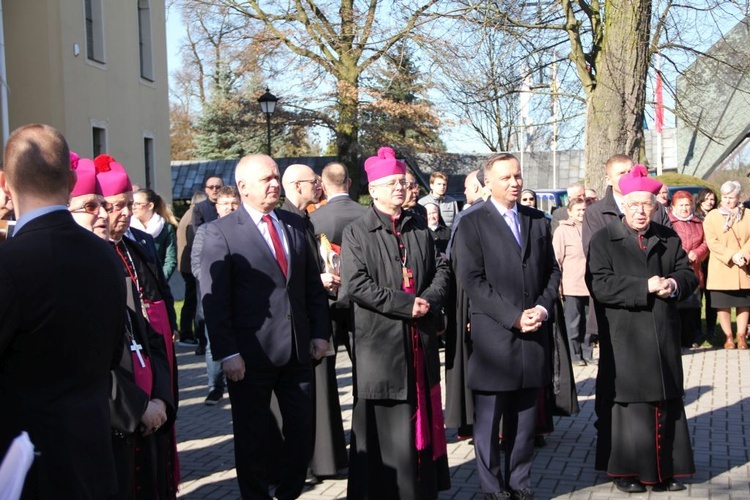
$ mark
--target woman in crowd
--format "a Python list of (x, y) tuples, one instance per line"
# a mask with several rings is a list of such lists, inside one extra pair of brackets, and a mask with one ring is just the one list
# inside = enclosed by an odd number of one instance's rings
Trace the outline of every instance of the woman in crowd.
[(519, 203), (524, 206), (528, 206), (536, 209), (536, 194), (534, 190), (528, 189), (523, 189), (520, 196)]
[(427, 215), (427, 223), (436, 245), (437, 253), (438, 256), (445, 260), (445, 253), (451, 237), (451, 229), (447, 227), (441, 216), (439, 206), (435, 203), (429, 202), (424, 205)]
[(177, 246), (175, 230), (178, 224), (170, 208), (156, 192), (146, 187), (133, 192), (133, 214), (131, 218), (131, 226), (142, 231), (146, 232), (152, 236), (156, 245), (159, 260), (166, 280), (169, 280), (177, 265)]
[[(702, 188), (695, 197), (694, 214), (699, 220), (703, 221), (708, 213), (716, 207), (716, 195), (712, 189), (708, 188)], [(714, 337), (717, 317), (716, 310), (712, 307), (710, 294), (704, 292), (706, 331), (706, 338), (710, 339)], [(708, 258), (701, 265), (704, 277), (704, 290), (708, 274)]]
[(578, 366), (584, 366), (597, 363), (593, 358), (593, 348), (590, 341), (590, 336), (586, 332), (586, 319), (588, 315), (589, 293), (584, 280), (586, 264), (586, 257), (583, 249), (582, 238), (582, 223), (587, 204), (584, 198), (574, 198), (569, 201), (567, 210), (569, 218), (565, 220), (561, 220), (558, 228), (553, 237), (553, 246), (556, 258), (562, 272), (561, 294), (564, 298), (564, 314), (572, 362)]
[(705, 281), (701, 263), (708, 257), (708, 248), (705, 240), (702, 220), (695, 216), (693, 212), (693, 197), (688, 191), (679, 190), (673, 196), (669, 215), (672, 226), (679, 236), (692, 268), (699, 280), (699, 286), (691, 296), (677, 304), (681, 322), (681, 341), (683, 347), (699, 347), (700, 332), (701, 290), (705, 288)]
[(718, 319), (725, 337), (724, 349), (735, 349), (735, 344), (732, 333), (731, 308), (736, 308), (737, 348), (747, 349), (746, 334), (750, 309), (750, 277), (747, 272), (747, 266), (750, 259), (750, 213), (746, 213), (740, 201), (741, 185), (736, 181), (727, 181), (721, 187), (721, 202), (719, 208), (708, 213), (704, 221), (704, 229), (706, 242), (710, 251), (707, 288), (711, 296), (712, 305), (717, 311)]

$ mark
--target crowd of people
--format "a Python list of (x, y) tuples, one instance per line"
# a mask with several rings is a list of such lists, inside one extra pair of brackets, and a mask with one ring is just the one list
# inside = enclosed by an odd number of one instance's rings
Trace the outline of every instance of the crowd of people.
[[(193, 346), (207, 364), (206, 406), (217, 405), (227, 391), (231, 405), (237, 478), (243, 499), (298, 498), (307, 481), (347, 475), (347, 498), (431, 499), (450, 487), (445, 427), (457, 429), (459, 439), (473, 438), (479, 486), (487, 499), (533, 499), (531, 472), (534, 449), (553, 428), (551, 416), (577, 413), (573, 366), (598, 365), (596, 392), (596, 469), (606, 472), (623, 492), (684, 490), (680, 479), (695, 472), (683, 401), (682, 348), (696, 347), (714, 331), (708, 310), (714, 308), (728, 349), (745, 349), (750, 305), (750, 217), (742, 206), (740, 183), (724, 182), (718, 209), (716, 193), (678, 191), (665, 202), (666, 187), (625, 155), (614, 155), (606, 164), (607, 189), (602, 199), (579, 183), (568, 187), (568, 205), (548, 215), (535, 208), (536, 193), (526, 188), (518, 160), (509, 153), (494, 154), (465, 178), (463, 210), (447, 193), (447, 176), (437, 171), (430, 176), (430, 193), (422, 197), (414, 177), (392, 148), (383, 147), (364, 164), (371, 204), (364, 207), (350, 198), (351, 180), (344, 164), (330, 163), (319, 176), (308, 165), (292, 164), (281, 173), (271, 156), (245, 155), (236, 166), (234, 187), (211, 175), (179, 223), (159, 193), (133, 185), (124, 166), (107, 154), (89, 160), (70, 152), (61, 132), (45, 125), (27, 125), (12, 132), (0, 172), (0, 219), (14, 219), (0, 248), (0, 404), (15, 411), (0, 411), (0, 453), (24, 430), (38, 451), (25, 483), (24, 498), (54, 498), (63, 490), (68, 498), (176, 498), (180, 477), (175, 428), (178, 408), (176, 340)], [(354, 399), (348, 452), (338, 395), (335, 356), (342, 346), (352, 360)], [(185, 281), (186, 295), (179, 324), (168, 279), (177, 270)], [(446, 401), (442, 400), (439, 348), (445, 347)], [(706, 300), (707, 332), (701, 332), (701, 307)], [(736, 308), (736, 331), (732, 331), (731, 309)]]

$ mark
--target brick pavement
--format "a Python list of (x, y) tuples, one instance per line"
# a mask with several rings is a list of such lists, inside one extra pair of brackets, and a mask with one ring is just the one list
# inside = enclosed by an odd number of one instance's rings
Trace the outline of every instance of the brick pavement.
[[(697, 473), (686, 481), (688, 491), (673, 493), (624, 494), (616, 490), (606, 476), (593, 470), (595, 438), (593, 413), (596, 367), (574, 368), (582, 411), (575, 417), (555, 419), (556, 430), (547, 437), (547, 446), (537, 450), (532, 471), (533, 487), (539, 499), (670, 499), (675, 498), (750, 499), (750, 411), (750, 352), (707, 348), (687, 352), (683, 357), (686, 389), (686, 410), (694, 448)], [(230, 407), (227, 397), (217, 406), (207, 407), (202, 404), (206, 393), (205, 363), (185, 346), (177, 348), (180, 371), (181, 402), (177, 427), (182, 474), (181, 499), (238, 499), (239, 495), (235, 477)], [(475, 470), (473, 447), (466, 441), (456, 441), (455, 431), (448, 430), (448, 447), (453, 489), (440, 494), (440, 499), (482, 499)], [(352, 403), (351, 366), (345, 352), (337, 357), (341, 401), (345, 428), (349, 429)], [(346, 479), (324, 481), (305, 492), (302, 499), (346, 498)]]

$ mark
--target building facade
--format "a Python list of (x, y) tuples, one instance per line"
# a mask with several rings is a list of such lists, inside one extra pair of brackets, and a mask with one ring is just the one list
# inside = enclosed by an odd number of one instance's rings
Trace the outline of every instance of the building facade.
[(108, 153), (125, 166), (134, 183), (153, 188), (167, 199), (171, 198), (168, 85), (165, 0), (112, 1), (108, 0), (40, 0), (28, 1), (4, 0), (1, 5), (4, 34), (5, 68), (8, 96), (7, 114), (9, 131), (28, 123), (45, 123), (60, 129), (66, 137), (72, 150), (85, 157), (93, 157), (103, 153)]

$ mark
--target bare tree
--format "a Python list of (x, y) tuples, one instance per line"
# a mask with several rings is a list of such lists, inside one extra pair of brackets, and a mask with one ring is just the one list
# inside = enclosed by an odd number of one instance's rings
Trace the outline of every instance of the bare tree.
[(297, 66), (287, 58), (283, 65), (284, 70), (298, 74), (313, 86), (329, 81), (334, 88), (334, 103), (330, 118), (335, 132), (337, 153), (350, 170), (352, 177), (358, 180), (360, 81), (364, 73), (400, 40), (414, 35), (420, 24), (427, 20), (423, 16), (437, 4), (437, 0), (404, 1), (362, 0), (281, 0), (273, 2), (262, 2), (258, 0), (189, 0), (190, 2), (222, 6), (230, 11), (243, 22), (253, 22), (263, 28), (258, 39), (279, 43), (279, 56), (282, 48), (296, 61)]

